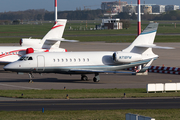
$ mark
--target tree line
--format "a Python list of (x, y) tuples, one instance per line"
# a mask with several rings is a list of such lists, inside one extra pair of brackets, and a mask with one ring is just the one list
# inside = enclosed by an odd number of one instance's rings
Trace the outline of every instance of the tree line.
[[(30, 21), (42, 20), (43, 21), (50, 20), (54, 20), (54, 12), (50, 12), (44, 9), (40, 9), (36, 10), (32, 9), (34, 10), (19, 11), (13, 12), (4, 12), (0, 13), (0, 20), (3, 21), (11, 21), (15, 20)], [(58, 18), (60, 19), (77, 20), (93, 20), (97, 18), (108, 18), (103, 15), (107, 12), (103, 10), (77, 10), (75, 11), (59, 11), (58, 14)], [(177, 11), (171, 11), (157, 15), (147, 14), (142, 15), (142, 19), (145, 20), (180, 20), (180, 10), (175, 10)], [(121, 12), (116, 16), (114, 16), (114, 18), (127, 19), (137, 19), (137, 17), (133, 12), (132, 16), (125, 12)]]
[[(54, 20), (54, 12), (50, 12), (45, 10), (46, 9), (39, 9), (37, 10), (28, 10), (24, 11), (10, 12), (6, 12), (0, 13), (0, 20), (18, 20), (16, 19), (29, 21), (42, 20)], [(58, 18), (60, 19), (77, 20), (94, 20), (96, 18), (102, 18), (104, 13), (106, 12), (103, 10), (89, 10), (85, 11), (77, 10), (75, 11), (59, 11), (58, 14)]]

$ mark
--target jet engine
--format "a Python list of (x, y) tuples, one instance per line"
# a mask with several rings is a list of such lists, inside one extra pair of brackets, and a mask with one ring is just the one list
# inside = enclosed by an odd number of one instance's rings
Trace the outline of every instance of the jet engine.
[(113, 61), (117, 63), (129, 63), (137, 61), (142, 60), (142, 58), (141, 54), (133, 53), (129, 53), (118, 51), (116, 52), (114, 52), (112, 58), (113, 56)]
[(42, 47), (41, 43), (41, 39), (34, 39), (28, 38), (24, 38), (19, 40), (21, 41), (19, 42), (22, 47), (31, 46), (29, 47), (37, 48), (41, 48)]

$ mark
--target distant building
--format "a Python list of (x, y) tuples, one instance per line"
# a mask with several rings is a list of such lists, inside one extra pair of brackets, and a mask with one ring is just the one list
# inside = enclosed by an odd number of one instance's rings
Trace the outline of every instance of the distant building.
[[(96, 26), (96, 29), (124, 29), (123, 28), (122, 22), (120, 22), (120, 19), (102, 19), (102, 22), (100, 26)], [(97, 28), (97, 27), (98, 27), (99, 28)]]
[(152, 6), (146, 5), (144, 5), (143, 8), (145, 14), (151, 14), (152, 12)]
[(127, 5), (127, 2), (123, 2), (123, 1), (119, 3), (119, 1), (114, 1), (116, 2), (102, 2), (101, 5), (101, 9), (103, 10), (107, 10), (113, 13), (122, 12), (123, 12), (123, 6)]
[(165, 5), (152, 5), (152, 13), (161, 13), (165, 12)]
[(130, 14), (135, 13), (136, 13), (136, 6), (131, 5), (127, 5), (123, 7), (123, 12), (132, 13)]
[[(152, 12), (152, 6), (150, 5), (141, 5), (141, 13), (144, 13), (142, 14), (146, 13), (147, 15), (147, 13), (151, 14)], [(138, 13), (138, 6), (136, 6), (136, 13)]]
[[(102, 2), (101, 5), (101, 9), (103, 10), (107, 10), (107, 13), (111, 13), (115, 14), (113, 13), (127, 12), (131, 14), (133, 13), (137, 13), (138, 8), (137, 4), (132, 4), (128, 5), (126, 1), (116, 1), (114, 2)], [(169, 11), (173, 10), (177, 10), (179, 9), (179, 5), (164, 5), (148, 4), (141, 4), (141, 13), (144, 14), (144, 13), (147, 14), (147, 13), (150, 14), (158, 14)]]
[(178, 10), (179, 9), (179, 5), (166, 5), (165, 8), (166, 13), (167, 11)]

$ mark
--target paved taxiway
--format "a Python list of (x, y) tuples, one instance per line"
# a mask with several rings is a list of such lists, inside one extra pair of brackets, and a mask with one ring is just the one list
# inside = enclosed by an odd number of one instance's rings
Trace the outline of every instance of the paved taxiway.
[(180, 107), (180, 98), (161, 98), (163, 99), (155, 98), (151, 99), (91, 99), (71, 100), (16, 100), (4, 101), (0, 101), (0, 111), (41, 111), (43, 107), (46, 110), (107, 110), (126, 109), (179, 109)]

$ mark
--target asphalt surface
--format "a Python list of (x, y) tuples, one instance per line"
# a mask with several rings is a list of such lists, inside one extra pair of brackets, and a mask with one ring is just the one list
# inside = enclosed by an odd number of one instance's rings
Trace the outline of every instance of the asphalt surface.
[(123, 98), (125, 99), (91, 99), (71, 100), (19, 100), (13, 101), (15, 100), (7, 101), (0, 101), (0, 111), (41, 111), (43, 107), (44, 109), (45, 110), (107, 110), (126, 109), (179, 109), (180, 107), (180, 98), (166, 98), (158, 99), (160, 98), (152, 99), (129, 99)]
[[(29, 79), (28, 74), (20, 75), (15, 74), (17, 73), (5, 72), (2, 68), (4, 67), (0, 65), (0, 90), (11, 90), (40, 89), (38, 90), (45, 89), (62, 89), (65, 87), (68, 89), (87, 89), (110, 88), (146, 88), (146, 84), (151, 83), (158, 83), (179, 82), (180, 78), (180, 75), (150, 73), (146, 76), (135, 76), (128, 74), (100, 74), (101, 79), (99, 83), (95, 83), (91, 80), (95, 75), (86, 75), (89, 77), (89, 81), (80, 81), (80, 75), (75, 75), (69, 76), (71, 75), (51, 74), (43, 74), (42, 76), (38, 74), (34, 74), (34, 78), (33, 79), (34, 83), (28, 83)], [(175, 108), (180, 108), (180, 102), (179, 98), (173, 99), (175, 98), (157, 99), (102, 99), (98, 100), (94, 99), (82, 100), (26, 100), (28, 99), (23, 100), (6, 98), (0, 98), (0, 110), (21, 110), (19, 111), (41, 110), (43, 107), (46, 110), (82, 110), (86, 109), (88, 110), (122, 109), (155, 109), (160, 108), (164, 109)], [(131, 43), (114, 43), (94, 42), (90, 42), (70, 43), (62, 42), (61, 47), (66, 48), (69, 52), (72, 51), (119, 51), (127, 47)], [(152, 65), (159, 66), (163, 65), (167, 67), (180, 67), (179, 60), (180, 62), (179, 50), (180, 52), (180, 43), (158, 43), (159, 46), (165, 46), (174, 47), (177, 49), (169, 50), (157, 49), (153, 49), (154, 53), (158, 54), (160, 56), (159, 59), (155, 60)], [(6, 45), (15, 46), (19, 44), (11, 43), (13, 44), (1, 44), (1, 46), (8, 46)]]

